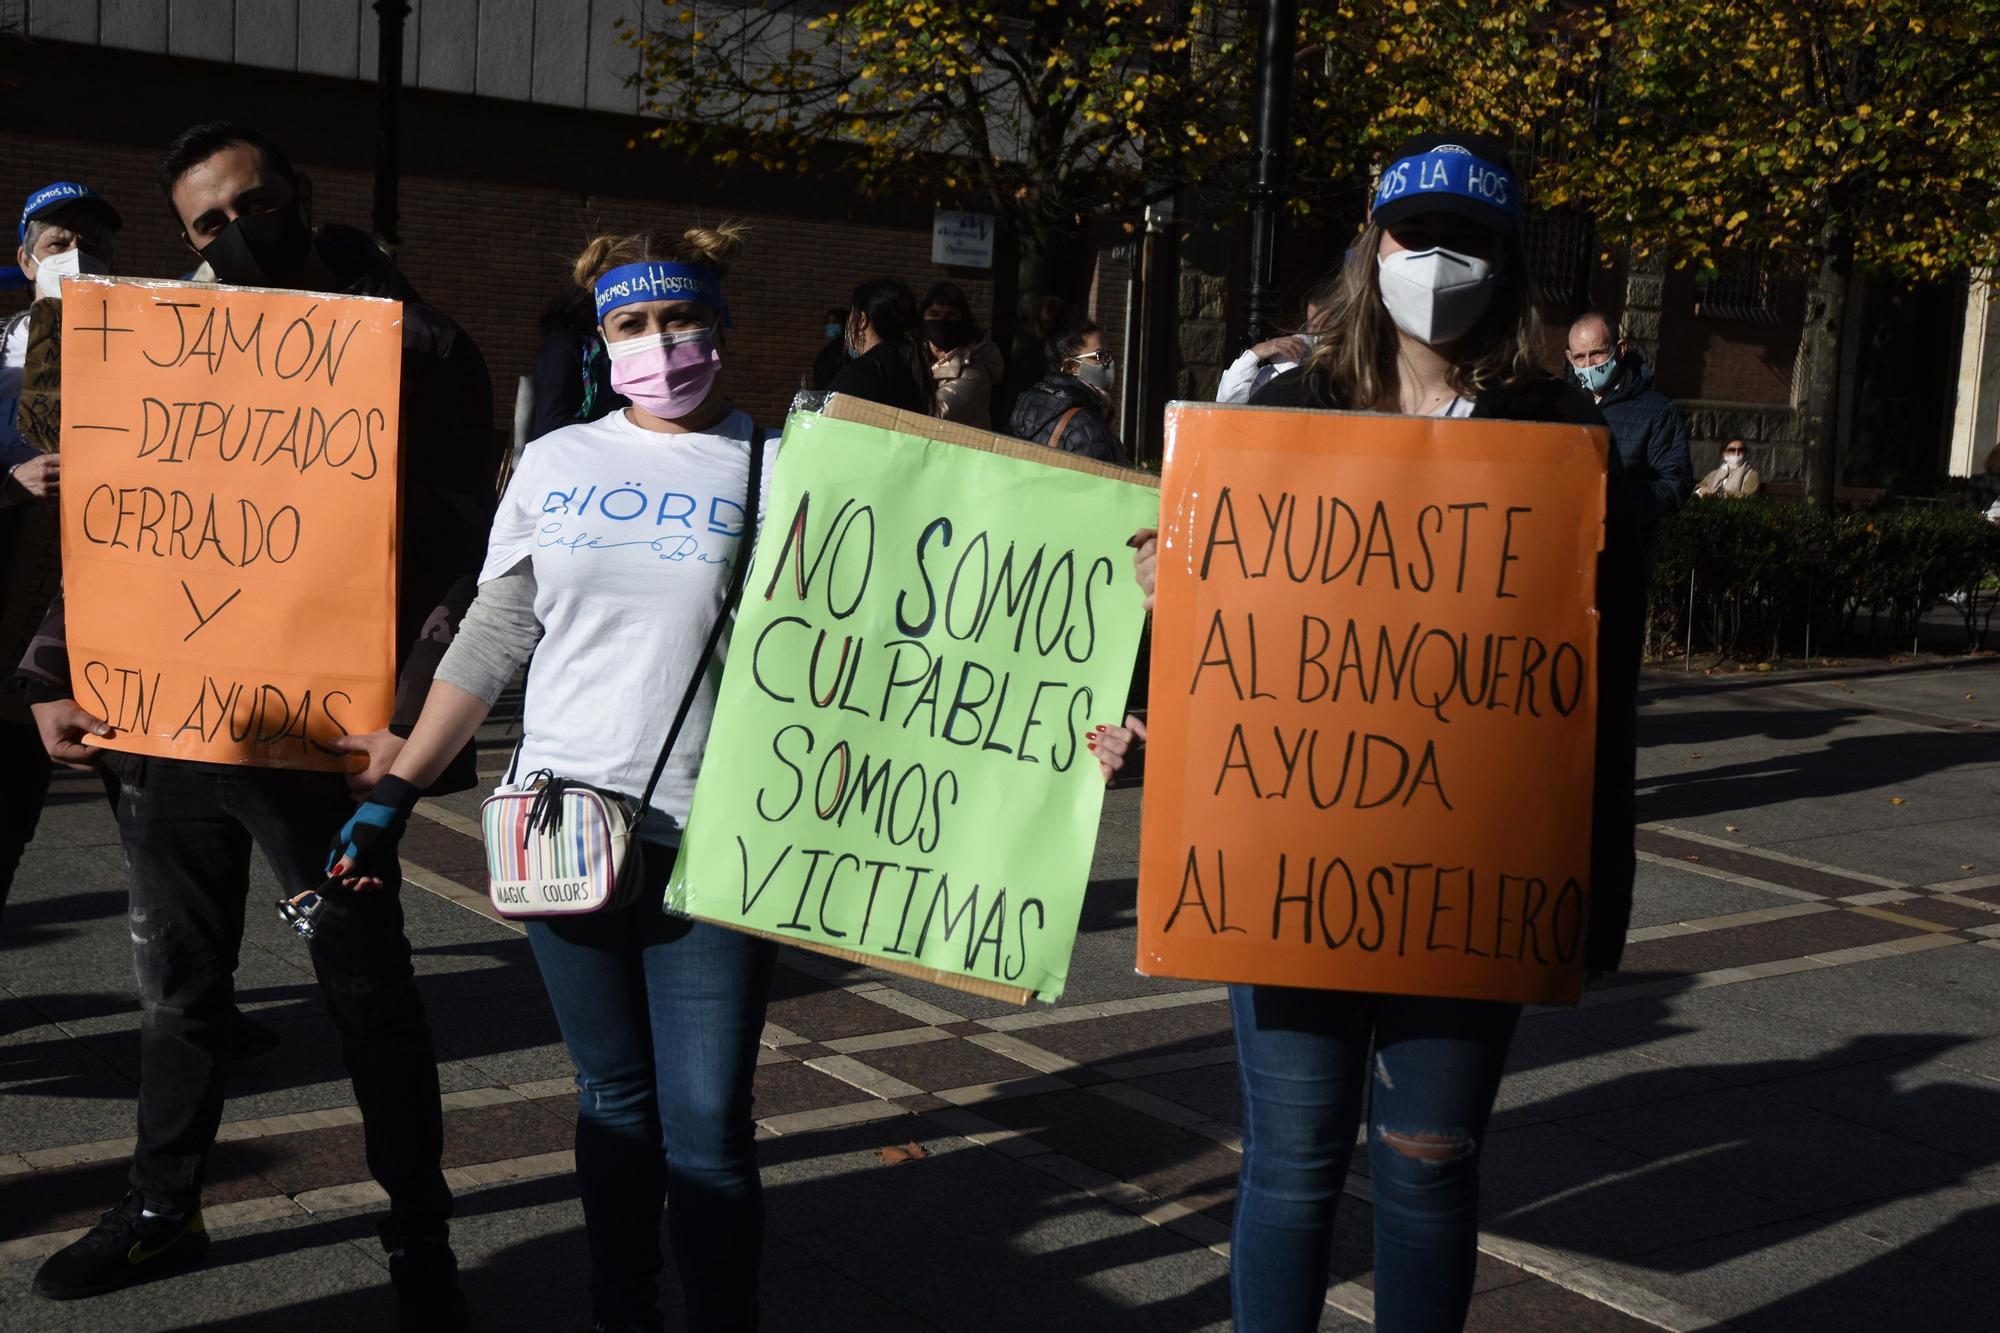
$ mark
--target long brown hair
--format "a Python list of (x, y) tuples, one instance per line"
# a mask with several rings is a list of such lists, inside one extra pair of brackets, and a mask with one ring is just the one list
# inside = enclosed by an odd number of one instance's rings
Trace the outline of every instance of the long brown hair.
[[(1338, 273), (1315, 330), (1321, 337), (1304, 364), (1308, 386), (1325, 402), (1344, 408), (1395, 412), (1400, 409), (1399, 333), (1381, 298), (1377, 284), (1378, 257), (1383, 229), (1371, 220), (1360, 232)], [(1517, 234), (1503, 234), (1497, 289), (1483, 318), (1458, 344), (1449, 380), (1455, 392), (1467, 398), (1501, 384), (1515, 383), (1537, 374), (1540, 332), (1535, 283)]]

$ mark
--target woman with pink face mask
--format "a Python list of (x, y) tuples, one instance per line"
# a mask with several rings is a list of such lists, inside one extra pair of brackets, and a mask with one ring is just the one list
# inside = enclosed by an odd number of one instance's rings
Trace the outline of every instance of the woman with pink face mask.
[(744, 512), (753, 475), (768, 481), (776, 444), (718, 388), (728, 310), (720, 284), (742, 245), (738, 228), (598, 237), (575, 262), (575, 280), (592, 294), (615, 388), (632, 406), (543, 435), (524, 455), (495, 516), (478, 594), (442, 660), (420, 718), (385, 778), (337, 836), (331, 872), (362, 891), (393, 850), (420, 792), (475, 733), (496, 697), (530, 658), (522, 739), (508, 778), (545, 771), (619, 793), (640, 793), (671, 734), (671, 754), (638, 826), (649, 890), (632, 907), (528, 922), (527, 933), (578, 1075), (576, 1158), (590, 1256), (593, 1315), (597, 1329), (659, 1329), (660, 1216), (664, 1207), (691, 1330), (753, 1329), (763, 1217), (751, 1114), (751, 1090), (775, 947), (750, 936), (663, 914), (660, 905), (707, 736), (727, 642), (706, 654), (709, 629), (724, 609), (734, 562), (748, 557), (758, 515)]

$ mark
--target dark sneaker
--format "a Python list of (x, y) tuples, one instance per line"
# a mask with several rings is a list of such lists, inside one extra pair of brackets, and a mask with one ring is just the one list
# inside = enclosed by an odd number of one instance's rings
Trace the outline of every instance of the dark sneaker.
[(33, 1290), (46, 1298), (63, 1300), (97, 1296), (196, 1264), (207, 1251), (209, 1240), (199, 1207), (183, 1215), (143, 1216), (143, 1200), (130, 1193), (121, 1204), (105, 1213), (102, 1219), (87, 1235), (49, 1257), (35, 1275)]
[(456, 1257), (448, 1244), (440, 1241), (415, 1241), (389, 1251), (392, 1282), (396, 1292), (400, 1328), (410, 1333), (457, 1333), (470, 1328), (468, 1307), (458, 1284)]

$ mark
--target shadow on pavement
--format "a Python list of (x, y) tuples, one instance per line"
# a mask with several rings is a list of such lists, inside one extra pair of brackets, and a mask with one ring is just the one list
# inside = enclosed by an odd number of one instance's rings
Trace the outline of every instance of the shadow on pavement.
[(1637, 738), (1641, 748), (1667, 744), (1682, 745), (1712, 743), (1760, 737), (1780, 741), (1804, 740), (1831, 734), (1855, 719), (1872, 716), (1867, 709), (1840, 707), (1809, 708), (1800, 706), (1744, 707), (1665, 713), (1640, 713)]
[(1791, 801), (1841, 796), (1883, 788), (1968, 765), (1993, 765), (2000, 757), (1994, 736), (1983, 732), (1912, 732), (1887, 735), (1843, 737), (1807, 754), (1774, 755), (1676, 775), (1642, 775), (1638, 780), (1637, 817), (1641, 823), (1747, 811)]

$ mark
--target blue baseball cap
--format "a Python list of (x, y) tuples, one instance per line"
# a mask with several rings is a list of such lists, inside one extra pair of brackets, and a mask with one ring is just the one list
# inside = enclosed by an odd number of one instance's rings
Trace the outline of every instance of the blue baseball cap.
[(1378, 180), (1373, 199), (1373, 219), (1385, 227), (1423, 213), (1449, 213), (1501, 233), (1517, 231), (1524, 225), (1525, 209), (1521, 185), (1509, 164), (1506, 148), (1491, 137), (1466, 133), (1444, 133), (1419, 136), (1400, 145)]
[(24, 245), (27, 224), (67, 208), (84, 207), (97, 211), (113, 232), (122, 229), (122, 218), (108, 200), (87, 186), (72, 182), (55, 182), (39, 189), (29, 195), (23, 209), (17, 231), (17, 240)]

